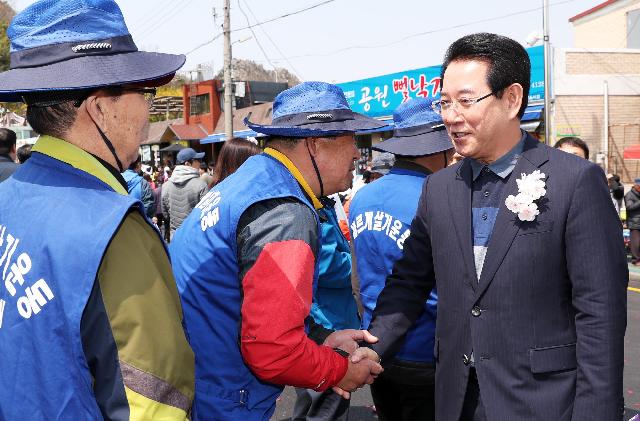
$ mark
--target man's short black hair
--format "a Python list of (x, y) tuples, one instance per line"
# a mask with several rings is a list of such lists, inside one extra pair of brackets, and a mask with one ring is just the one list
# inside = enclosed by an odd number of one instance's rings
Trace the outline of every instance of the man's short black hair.
[(582, 149), (587, 160), (589, 159), (589, 148), (585, 141), (578, 137), (572, 136), (562, 138), (555, 143), (554, 148), (560, 148), (564, 145), (568, 145), (576, 147)]
[(13, 147), (16, 145), (16, 133), (9, 129), (4, 128), (0, 128), (0, 154), (7, 154), (12, 151)]
[(74, 123), (77, 115), (77, 109), (73, 102), (69, 101), (49, 106), (42, 107), (42, 106), (29, 105), (27, 109), (27, 119), (32, 128), (40, 135), (48, 135), (59, 138), (64, 138), (67, 132)]
[(529, 57), (523, 46), (510, 38), (490, 33), (477, 33), (462, 37), (451, 44), (445, 55), (441, 72), (441, 77), (444, 85), (444, 74), (449, 64), (454, 61), (476, 60), (485, 62), (488, 66), (487, 83), (492, 91), (496, 93), (496, 97), (501, 98), (505, 88), (515, 83), (519, 83), (523, 89), (523, 95), (522, 104), (517, 117), (522, 117), (528, 104), (528, 97), (530, 88), (531, 66)]
[(30, 158), (32, 149), (32, 145), (30, 144), (26, 144), (17, 149), (16, 154), (18, 160), (20, 164), (23, 164)]
[(136, 171), (138, 166), (141, 165), (141, 157), (139, 154), (136, 159), (129, 165), (128, 169), (133, 170), (131, 171)]

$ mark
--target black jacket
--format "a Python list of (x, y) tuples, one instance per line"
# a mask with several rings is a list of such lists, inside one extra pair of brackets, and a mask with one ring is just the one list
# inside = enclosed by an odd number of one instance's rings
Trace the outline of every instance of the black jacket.
[(627, 213), (627, 225), (629, 229), (640, 229), (640, 194), (633, 187), (625, 196), (625, 205)]
[(12, 175), (19, 166), (7, 155), (0, 155), (0, 182), (4, 181)]

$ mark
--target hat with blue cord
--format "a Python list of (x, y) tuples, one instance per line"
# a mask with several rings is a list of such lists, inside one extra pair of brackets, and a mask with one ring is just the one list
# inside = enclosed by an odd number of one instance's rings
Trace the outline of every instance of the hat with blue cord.
[(38, 0), (15, 16), (7, 30), (7, 34), (10, 41), (10, 70), (0, 73), (0, 101), (11, 102), (23, 101), (26, 95), (42, 94), (46, 96), (59, 95), (65, 98), (73, 91), (96, 89), (103, 87), (135, 84), (147, 86), (159, 86), (169, 82), (175, 73), (185, 63), (185, 56), (139, 51), (128, 30), (119, 6), (112, 0)]
[(372, 147), (373, 149), (384, 152), (388, 152), (398, 156), (423, 156), (438, 153), (453, 148), (452, 142), (445, 128), (440, 115), (434, 111), (431, 106), (432, 100), (427, 98), (413, 98), (399, 105), (393, 113), (394, 129), (392, 137)]
[(335, 136), (346, 133), (352, 133), (362, 130), (368, 130), (383, 127), (387, 124), (352, 111), (341, 88), (335, 85), (323, 82), (310, 81), (299, 84), (278, 94), (273, 104), (272, 125), (262, 125), (249, 121), (250, 115), (244, 119), (244, 124), (255, 131), (269, 136), (292, 137), (312, 137)]

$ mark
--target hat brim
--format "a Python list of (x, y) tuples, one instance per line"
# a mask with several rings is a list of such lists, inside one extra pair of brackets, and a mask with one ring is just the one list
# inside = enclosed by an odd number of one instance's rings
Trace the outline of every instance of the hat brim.
[(380, 128), (386, 126), (384, 122), (368, 117), (358, 113), (352, 113), (352, 118), (344, 120), (320, 122), (307, 124), (300, 126), (262, 125), (251, 122), (245, 117), (245, 125), (256, 132), (271, 136), (296, 137), (311, 137), (334, 136), (342, 133), (355, 132), (363, 130), (368, 130)]
[(395, 136), (371, 147), (374, 149), (383, 152), (388, 152), (400, 156), (423, 156), (445, 151), (454, 147), (452, 142), (446, 130), (440, 130), (411, 136)]
[(95, 88), (117, 85), (147, 82), (148, 86), (155, 86), (154, 81), (165, 82), (167, 77), (172, 75), (183, 66), (186, 59), (185, 55), (177, 55), (137, 51), (136, 52), (108, 55), (90, 55), (54, 63), (45, 66), (13, 69), (0, 74), (0, 101), (7, 102), (21, 102), (23, 93), (32, 93), (42, 91), (73, 90)]

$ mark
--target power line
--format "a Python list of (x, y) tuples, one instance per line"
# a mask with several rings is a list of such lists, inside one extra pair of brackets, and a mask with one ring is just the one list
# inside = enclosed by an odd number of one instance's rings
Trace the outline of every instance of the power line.
[(155, 27), (159, 21), (163, 19), (167, 14), (172, 12), (181, 6), (180, 2), (176, 2), (171, 5), (166, 7), (161, 7), (147, 19), (144, 20), (141, 25), (137, 28), (140, 33), (145, 33), (150, 29)]
[(263, 54), (263, 55), (267, 61), (273, 68), (276, 74), (276, 81), (277, 79), (277, 68), (273, 64), (266, 53), (266, 52), (259, 41), (257, 37), (257, 35), (253, 29), (250, 25), (251, 25), (248, 15), (243, 11), (245, 10), (242, 9), (240, 0), (237, 1), (239, 9), (244, 16), (246, 20), (250, 30), (258, 46)]
[(133, 22), (132, 27), (137, 27), (140, 25), (147, 25), (148, 21), (154, 19), (165, 10), (164, 8), (168, 5), (174, 1), (172, 0), (164, 0), (164, 2), (159, 2), (154, 11), (150, 14), (142, 17)]
[(158, 20), (156, 24), (155, 24), (150, 27), (140, 35), (140, 39), (142, 40), (148, 37), (156, 28), (161, 26), (169, 20), (177, 15), (181, 11), (185, 9), (192, 0), (184, 0), (184, 2), (178, 2), (176, 7), (167, 10), (167, 12)]
[[(303, 79), (300, 73), (287, 58), (270, 36), (264, 27), (260, 24), (260, 28), (265, 35), (278, 52), (280, 54), (280, 58), (286, 62), (294, 73), (299, 79)], [(258, 21), (258, 20), (250, 7), (246, 1), (242, 0), (244, 2), (245, 6), (249, 11), (249, 13), (253, 16), (254, 20)]]
[[(494, 21), (538, 11), (543, 9), (543, 7), (537, 7), (503, 15), (450, 26), (442, 28), (421, 32), (408, 35), (404, 37), (384, 44), (360, 45), (346, 47), (325, 53), (315, 54), (308, 54), (288, 57), (288, 59), (294, 59), (312, 57), (325, 57), (352, 50), (363, 49), (377, 49), (392, 46), (414, 38), (432, 34), (451, 30), (488, 22)], [(553, 4), (550, 6), (555, 6), (576, 1), (577, 0), (565, 0)]]
[[(277, 20), (296, 15), (332, 2), (337, 0), (326, 0), (321, 2), (305, 8), (295, 11), (291, 12), (269, 19), (265, 21), (256, 23), (252, 25), (247, 25), (247, 26), (235, 29), (232, 29), (232, 32), (237, 31), (248, 29), (268, 23), (270, 23)], [(189, 51), (184, 55), (188, 55), (201, 48), (213, 42), (223, 34), (217, 34), (212, 38)]]

